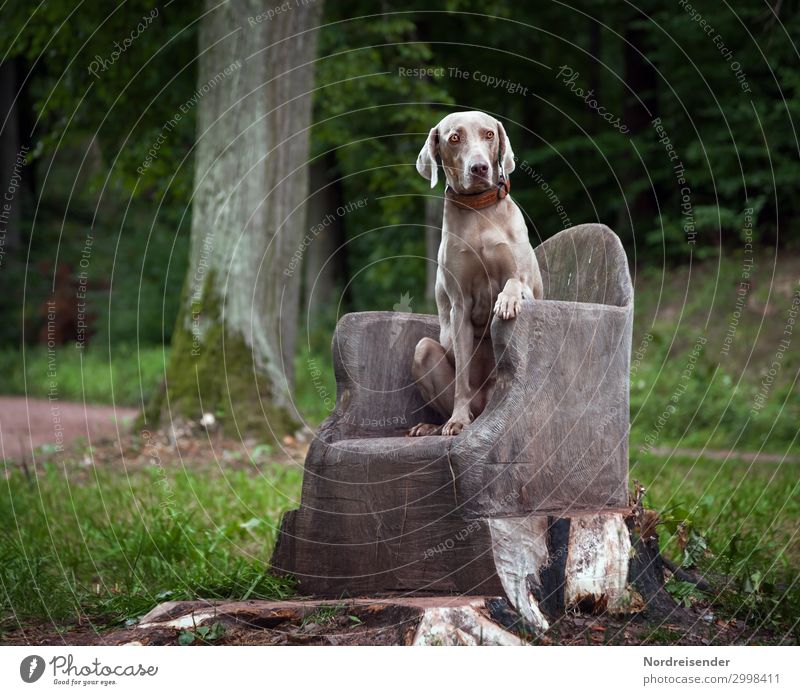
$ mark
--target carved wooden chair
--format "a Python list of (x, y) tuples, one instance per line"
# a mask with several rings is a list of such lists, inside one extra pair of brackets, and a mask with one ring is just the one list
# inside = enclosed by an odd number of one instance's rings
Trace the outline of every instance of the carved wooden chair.
[(497, 364), (497, 387), (485, 411), (459, 437), (404, 437), (410, 427), (419, 422), (441, 422), (441, 418), (425, 405), (410, 375), (414, 347), (423, 336), (438, 337), (438, 317), (392, 312), (351, 313), (341, 318), (332, 341), (337, 395), (336, 410), (321, 426), (306, 459), (301, 506), (284, 516), (272, 562), (275, 570), (296, 575), (304, 593), (335, 596), (398, 592), (450, 592), (506, 596), (530, 622), (547, 624), (542, 612), (552, 614), (573, 605), (611, 605), (626, 601), (628, 536), (623, 520), (627, 499), (630, 356), (633, 294), (626, 256), (618, 237), (602, 224), (585, 224), (560, 232), (535, 249), (543, 278), (544, 300), (526, 302), (516, 320), (494, 320), (491, 329)]

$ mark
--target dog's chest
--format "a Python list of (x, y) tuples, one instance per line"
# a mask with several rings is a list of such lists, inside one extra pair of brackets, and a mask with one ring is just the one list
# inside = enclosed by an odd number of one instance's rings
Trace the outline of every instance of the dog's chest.
[(467, 277), (471, 278), (478, 274), (492, 276), (503, 273), (501, 261), (510, 248), (509, 235), (496, 229), (491, 228), (486, 230), (463, 231), (458, 236), (450, 234), (444, 242), (444, 255), (441, 261), (446, 269), (462, 284), (462, 280)]
[(471, 321), (476, 327), (482, 328), (490, 324), (493, 314), (493, 309), (498, 293), (502, 290), (503, 274), (496, 260), (494, 248), (483, 244), (478, 239), (473, 245), (460, 240), (449, 247), (449, 253), (445, 254), (443, 266), (446, 288), (452, 304), (456, 306), (463, 306), (469, 313)]
[(473, 326), (482, 329), (490, 325), (493, 315), (493, 308), (498, 294), (501, 288), (499, 282), (489, 279), (482, 282), (473, 282), (471, 294), (472, 302), (470, 317)]

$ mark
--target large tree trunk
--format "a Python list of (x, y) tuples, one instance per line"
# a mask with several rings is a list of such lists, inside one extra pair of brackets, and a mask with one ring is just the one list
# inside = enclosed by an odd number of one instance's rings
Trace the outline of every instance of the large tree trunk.
[(202, 412), (224, 414), (225, 425), (233, 425), (238, 432), (254, 430), (275, 438), (293, 426), (297, 418), (291, 400), (297, 317), (306, 225), (304, 200), (308, 189), (307, 162), (316, 37), (322, 3), (297, 3), (267, 19), (262, 2), (231, 0), (223, 5), (207, 0), (199, 41), (200, 45), (196, 161), (190, 253), (183, 303), (174, 334), (166, 385), (166, 404), (172, 415), (199, 418)]

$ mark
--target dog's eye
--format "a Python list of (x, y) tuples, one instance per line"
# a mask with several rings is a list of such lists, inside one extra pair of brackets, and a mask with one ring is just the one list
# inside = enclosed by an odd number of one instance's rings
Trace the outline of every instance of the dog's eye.
[(486, 139), (490, 140), (494, 138), (494, 132), (492, 131), (488, 131), (486, 134)]
[(449, 142), (454, 144), (459, 142), (460, 141), (460, 137), (456, 132), (449, 137)]

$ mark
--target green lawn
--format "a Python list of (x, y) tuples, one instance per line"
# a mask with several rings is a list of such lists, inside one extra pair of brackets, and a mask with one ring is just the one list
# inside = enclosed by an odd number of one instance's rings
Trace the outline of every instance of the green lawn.
[(122, 406), (143, 407), (164, 377), (164, 364), (169, 351), (155, 345), (143, 347), (117, 345), (109, 352), (108, 346), (92, 345), (84, 349), (78, 349), (72, 344), (56, 346), (52, 355), (48, 355), (47, 346), (26, 347), (23, 352), (12, 348), (0, 350), (0, 393), (7, 395), (25, 395), (44, 398), (48, 397), (53, 381), (57, 384), (59, 398), (66, 401), (111, 404)]
[(0, 518), (6, 520), (0, 532), (0, 594), (3, 604), (2, 630), (8, 630), (27, 620), (44, 620), (58, 624), (86, 615), (102, 626), (120, 624), (143, 613), (162, 600), (204, 597), (233, 598), (286, 596), (293, 590), (290, 582), (270, 576), (265, 569), (274, 543), (275, 527), (283, 511), (297, 505), (302, 473), (299, 467), (270, 465), (258, 472), (222, 470), (210, 467), (198, 471), (174, 465), (127, 471), (123, 466), (103, 467), (44, 464), (38, 475), (29, 479), (17, 468), (8, 467), (0, 498)]

